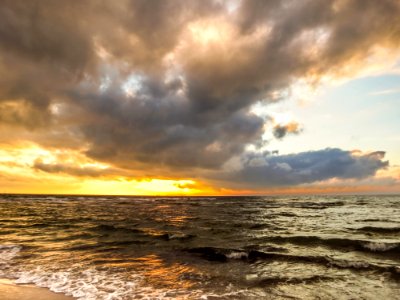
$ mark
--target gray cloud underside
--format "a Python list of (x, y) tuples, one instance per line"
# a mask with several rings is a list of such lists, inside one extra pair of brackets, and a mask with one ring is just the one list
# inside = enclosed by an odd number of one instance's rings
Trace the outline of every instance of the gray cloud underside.
[(216, 179), (220, 179), (256, 188), (259, 187), (284, 186), (303, 184), (327, 180), (335, 178), (342, 179), (362, 179), (375, 174), (377, 170), (388, 166), (388, 162), (383, 160), (385, 153), (380, 151), (362, 155), (354, 155), (350, 152), (335, 148), (328, 148), (323, 150), (305, 152), (287, 155), (249, 155), (244, 159), (243, 168), (239, 170), (221, 172)]
[[(64, 136), (64, 147), (87, 145), (89, 157), (112, 164), (120, 168), (162, 172), (169, 175), (184, 174), (193, 176), (206, 170), (217, 172), (231, 157), (246, 156), (245, 145), (260, 143), (266, 120), (251, 113), (249, 108), (258, 101), (273, 102), (269, 94), (289, 87), (293, 80), (312, 74), (318, 76), (329, 72), (334, 73), (352, 60), (365, 58), (374, 46), (398, 48), (400, 44), (400, 4), (397, 0), (257, 1), (241, 1), (236, 13), (228, 16), (227, 2), (202, 0), (196, 1), (87, 1), (47, 0), (36, 1), (2, 0), (0, 7), (0, 121), (4, 126), (20, 126), (35, 131), (34, 139), (48, 146), (54, 140), (58, 147)], [(208, 51), (198, 52), (193, 41), (187, 41), (188, 28), (197, 22), (221, 19), (233, 29), (233, 38), (222, 47), (214, 46)], [(275, 172), (280, 175), (276, 185), (283, 181), (294, 184), (327, 178), (322, 171), (318, 176), (300, 172), (301, 166), (290, 176), (274, 169), (245, 168), (240, 178), (245, 181), (261, 182)], [(380, 156), (368, 159), (344, 160), (343, 165), (352, 165), (354, 160), (368, 167), (357, 169), (366, 176), (385, 166)], [(332, 165), (333, 177), (360, 178), (360, 174)], [(133, 73), (137, 82), (131, 95), (127, 95), (121, 87)], [(308, 51), (323, 32), (325, 39), (315, 55)], [(293, 167), (303, 154), (279, 158)], [(323, 164), (332, 153), (324, 153), (325, 157), (313, 156)], [(172, 66), (165, 62), (170, 53), (174, 54)], [(268, 34), (258, 39), (253, 37), (264, 30)]]
[(99, 177), (117, 175), (122, 175), (124, 171), (107, 168), (109, 169), (102, 169), (91, 167), (80, 167), (72, 164), (58, 163), (45, 163), (38, 158), (33, 164), (32, 168), (38, 171), (42, 171), (48, 173), (54, 173), (58, 174), (58, 173), (71, 175), (81, 177)]

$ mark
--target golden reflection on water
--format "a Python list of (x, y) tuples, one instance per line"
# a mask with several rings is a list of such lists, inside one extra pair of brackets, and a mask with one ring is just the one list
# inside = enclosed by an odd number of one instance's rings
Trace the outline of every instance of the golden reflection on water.
[(177, 227), (183, 227), (190, 219), (190, 217), (186, 215), (179, 215), (181, 216), (176, 216), (169, 219), (169, 223)]
[(157, 255), (152, 254), (138, 258), (136, 260), (140, 274), (142, 275), (149, 284), (153, 286), (171, 289), (188, 289), (194, 286), (194, 282), (188, 279), (183, 277), (182, 275), (186, 274), (199, 274), (199, 271), (193, 267), (177, 263), (167, 263), (161, 258)]
[(155, 205), (152, 209), (153, 212), (157, 213), (158, 217), (154, 219), (157, 221), (162, 222), (175, 227), (183, 227), (187, 225), (191, 218), (188, 214), (187, 208), (188, 207), (183, 205), (178, 208), (180, 209), (177, 209), (176, 205), (164, 204), (160, 204), (162, 205)]
[(154, 228), (146, 227), (142, 227), (144, 228), (140, 228), (141, 231), (147, 235), (156, 237), (161, 236), (164, 234), (165, 234), (165, 232)]

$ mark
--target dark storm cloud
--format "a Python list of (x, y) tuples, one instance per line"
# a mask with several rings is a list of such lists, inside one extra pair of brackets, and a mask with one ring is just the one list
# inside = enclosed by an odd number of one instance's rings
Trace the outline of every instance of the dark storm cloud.
[(277, 156), (271, 155), (249, 155), (244, 159), (243, 168), (239, 170), (227, 172), (219, 177), (231, 182), (235, 182), (249, 186), (254, 187), (281, 186), (302, 184), (327, 180), (332, 178), (345, 179), (362, 179), (374, 175), (378, 170), (388, 166), (388, 162), (383, 160), (385, 153), (381, 151), (363, 155), (353, 155), (352, 152), (329, 148), (324, 150), (304, 152), (295, 154)]
[[(97, 119), (82, 127), (82, 131), (91, 142), (92, 146), (88, 153), (91, 157), (102, 160), (113, 160), (121, 165), (128, 166), (136, 161), (163, 166), (216, 168), (228, 158), (241, 153), (245, 145), (251, 142), (262, 133), (263, 120), (255, 115), (242, 111), (237, 111), (223, 119), (219, 119), (212, 116), (202, 116), (193, 112), (191, 107), (184, 103), (184, 99), (178, 99), (169, 92), (166, 87), (160, 86), (151, 91), (146, 83), (144, 91), (139, 91), (134, 100), (127, 98), (124, 94), (106, 93), (101, 96), (87, 94), (75, 95), (75, 98), (79, 97), (83, 105), (88, 105), (88, 110), (97, 115), (104, 115), (104, 119)], [(157, 101), (152, 100), (154, 96), (153, 93), (157, 93)]]
[[(240, 1), (236, 11), (229, 13), (230, 1), (151, 1), (137, 0), (107, 1), (43, 1), (0, 0), (0, 123), (11, 125), (18, 125), (42, 130), (42, 138), (35, 139), (48, 145), (56, 132), (66, 132), (74, 138), (65, 140), (65, 147), (72, 140), (80, 140), (86, 147), (88, 156), (126, 169), (156, 170), (170, 176), (183, 172), (190, 174), (203, 169), (218, 169), (232, 157), (245, 156), (246, 145), (260, 143), (266, 121), (250, 112), (251, 106), (260, 100), (266, 103), (277, 101), (269, 96), (273, 92), (287, 89), (294, 80), (310, 75), (317, 79), (326, 73), (337, 73), (343, 66), (366, 57), (375, 46), (398, 47), (400, 40), (400, 3), (394, 0), (262, 1)], [(278, 169), (250, 169), (246, 172), (254, 172), (262, 176), (270, 176), (268, 172), (283, 172)], [(354, 166), (354, 161), (369, 166), (373, 159), (354, 158), (343, 162)], [(274, 129), (275, 136), (282, 137), (288, 132), (298, 132), (281, 126)], [(358, 178), (358, 173), (352, 173), (344, 167), (337, 169), (337, 175), (348, 176)], [(306, 182), (329, 177), (320, 172), (321, 177), (307, 175)], [(327, 162), (326, 156), (313, 154), (315, 161)], [(289, 183), (295, 184), (304, 181), (285, 175)], [(383, 167), (384, 163), (377, 159), (377, 168)], [(60, 147), (60, 138), (55, 143)]]
[(31, 1), (14, 1), (2, 0), (0, 8), (1, 23), (0, 32), (1, 47), (3, 51), (13, 53), (22, 58), (32, 59), (33, 61), (46, 62), (61, 67), (73, 70), (84, 69), (85, 65), (92, 55), (91, 41), (83, 30), (85, 20), (78, 17), (86, 17), (86, 6), (83, 2), (77, 1), (53, 1), (49, 0)]

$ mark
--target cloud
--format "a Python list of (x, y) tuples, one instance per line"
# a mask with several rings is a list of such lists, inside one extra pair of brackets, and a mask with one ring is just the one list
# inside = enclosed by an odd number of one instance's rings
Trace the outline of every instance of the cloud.
[(400, 93), (400, 89), (385, 89), (387, 90), (383, 90), (370, 93), (370, 95), (374, 96), (387, 95), (398, 94)]
[(290, 133), (291, 134), (299, 134), (302, 130), (299, 125), (299, 124), (295, 122), (292, 122), (284, 125), (278, 124), (274, 126), (273, 130), (273, 134), (277, 139), (281, 139)]
[(366, 154), (359, 154), (355, 155), (350, 151), (346, 151), (335, 148), (328, 148), (323, 150), (304, 152), (286, 155), (261, 155), (257, 154), (249, 155), (242, 160), (242, 167), (236, 170), (228, 170), (216, 176), (228, 182), (233, 182), (236, 184), (242, 184), (256, 188), (261, 188), (281, 186), (288, 186), (305, 184), (333, 179), (363, 179), (374, 175), (379, 170), (384, 169), (388, 166), (388, 162), (383, 160), (385, 153), (380, 151)]
[[(42, 145), (82, 150), (89, 157), (121, 169), (141, 171), (150, 175), (162, 173), (168, 176), (204, 174), (208, 172), (218, 173), (225, 164), (235, 157), (248, 158), (247, 146), (261, 144), (268, 120), (251, 113), (251, 106), (260, 101), (265, 104), (278, 101), (273, 95), (288, 88), (298, 78), (311, 78), (316, 81), (328, 74), (338, 75), (365, 61), (376, 47), (398, 48), (400, 44), (400, 3), (394, 0), (369, 0), (287, 1), (241, 1), (237, 9), (231, 11), (227, 2), (207, 0), (197, 1), (164, 1), (124, 0), (117, 3), (100, 1), (32, 1), (28, 3), (6, 0), (0, 6), (0, 126), (23, 127), (27, 132), (36, 131), (30, 137)], [(300, 154), (314, 163), (306, 168), (297, 167), (295, 156), (268, 158), (264, 166), (262, 157), (255, 160), (241, 172), (256, 172), (279, 185), (285, 179), (290, 185), (333, 177), (359, 176), (372, 173), (381, 166), (375, 158), (355, 158), (342, 149)], [(71, 166), (51, 166), (38, 163), (37, 168), (50, 172), (91, 173), (91, 170), (75, 169)], [(300, 133), (299, 127), (294, 123), (274, 126), (273, 133), (278, 139), (289, 133)], [(321, 169), (324, 164), (333, 170), (330, 175)], [(263, 181), (257, 176), (249, 176), (257, 183)], [(340, 162), (341, 169), (333, 161)]]
[(45, 163), (40, 159), (36, 159), (32, 167), (33, 169), (49, 173), (61, 173), (81, 177), (99, 177), (109, 175), (115, 175), (119, 173), (115, 170), (107, 168), (99, 168), (87, 166), (78, 167), (74, 164), (62, 163)]

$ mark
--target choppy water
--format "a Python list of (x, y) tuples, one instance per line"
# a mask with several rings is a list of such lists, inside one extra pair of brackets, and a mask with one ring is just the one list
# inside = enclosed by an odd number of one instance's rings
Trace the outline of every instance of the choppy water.
[(14, 278), (20, 283), (31, 283), (83, 299), (310, 299), (400, 299), (400, 196), (345, 196), (193, 198), (32, 196), (4, 195), (0, 197), (0, 277)]

